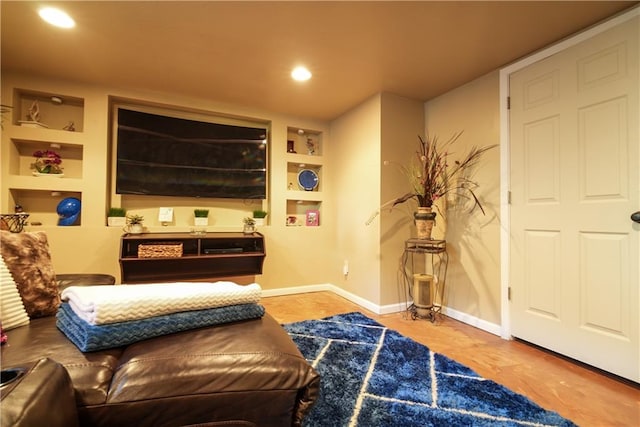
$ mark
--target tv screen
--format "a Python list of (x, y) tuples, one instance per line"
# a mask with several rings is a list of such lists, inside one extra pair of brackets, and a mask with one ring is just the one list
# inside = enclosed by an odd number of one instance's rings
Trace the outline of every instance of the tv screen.
[(116, 193), (121, 194), (246, 199), (266, 199), (267, 153), (267, 129), (204, 122), (177, 118), (118, 108), (117, 125)]

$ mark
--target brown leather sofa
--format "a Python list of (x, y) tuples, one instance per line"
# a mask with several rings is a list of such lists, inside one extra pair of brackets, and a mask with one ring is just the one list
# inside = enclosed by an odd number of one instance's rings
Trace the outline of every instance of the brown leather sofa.
[(30, 324), (8, 331), (8, 343), (2, 346), (2, 369), (24, 367), (24, 375), (1, 389), (2, 426), (64, 425), (69, 426), (220, 426), (298, 426), (317, 398), (320, 377), (306, 361), (285, 331), (268, 313), (263, 318), (185, 331), (138, 342), (125, 347), (87, 353), (83, 353), (55, 327), (55, 317), (32, 319)]

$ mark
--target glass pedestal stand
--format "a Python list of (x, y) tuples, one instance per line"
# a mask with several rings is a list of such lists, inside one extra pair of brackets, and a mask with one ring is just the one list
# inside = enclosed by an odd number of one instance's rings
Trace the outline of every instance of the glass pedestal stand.
[(448, 265), (448, 257), (445, 240), (419, 239), (407, 239), (405, 243), (405, 248), (403, 253), (401, 270), (404, 282), (403, 287), (408, 293), (407, 301), (412, 301), (407, 310), (413, 319), (426, 318), (434, 322), (441, 311), (443, 303), (443, 295)]

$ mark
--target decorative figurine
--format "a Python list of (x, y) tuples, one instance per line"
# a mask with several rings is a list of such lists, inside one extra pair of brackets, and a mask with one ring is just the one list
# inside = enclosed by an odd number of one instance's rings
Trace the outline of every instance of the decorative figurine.
[(315, 153), (315, 146), (314, 142), (312, 138), (308, 137), (306, 143), (309, 155), (314, 155)]
[(37, 100), (34, 100), (28, 110), (28, 119), (35, 122), (39, 122), (40, 116), (40, 112), (39, 105)]

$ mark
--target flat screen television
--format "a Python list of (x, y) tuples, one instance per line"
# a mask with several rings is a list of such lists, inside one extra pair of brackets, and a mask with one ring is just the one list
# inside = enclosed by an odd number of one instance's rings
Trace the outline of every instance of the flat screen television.
[(267, 129), (196, 121), (119, 108), (117, 112), (117, 135), (116, 194), (123, 194), (215, 198), (252, 199), (265, 199), (267, 174)]

